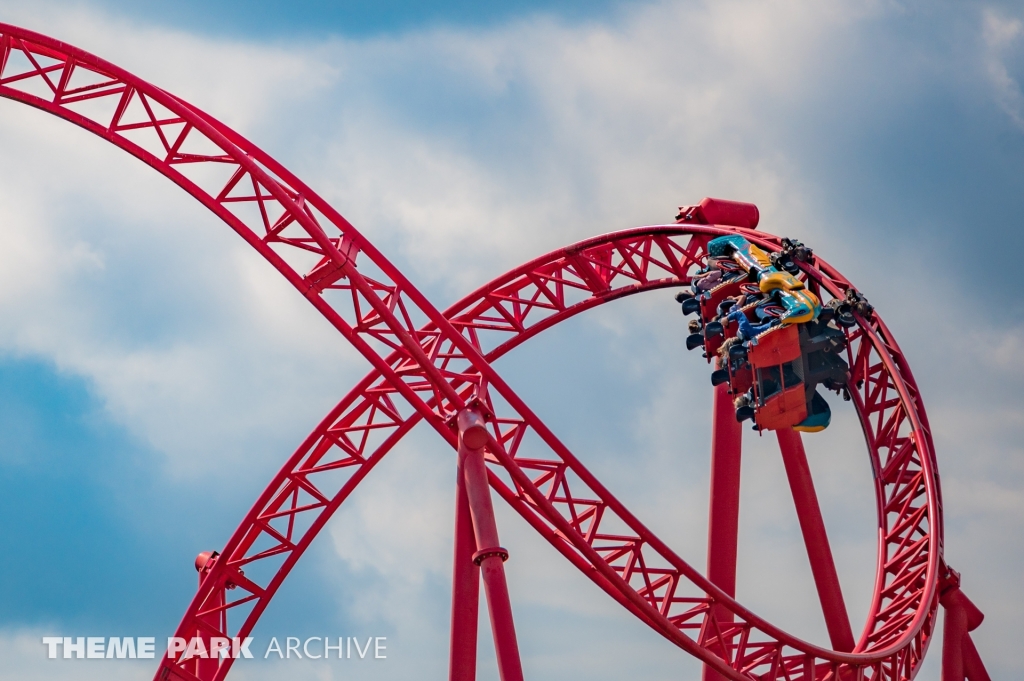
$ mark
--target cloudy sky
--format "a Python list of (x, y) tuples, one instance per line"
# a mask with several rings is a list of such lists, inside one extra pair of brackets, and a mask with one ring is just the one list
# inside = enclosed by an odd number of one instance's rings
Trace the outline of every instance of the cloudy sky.
[[(947, 560), (964, 575), (964, 590), (988, 615), (974, 637), (995, 679), (1024, 675), (1018, 648), (1023, 631), (1024, 409), (1024, 299), (1016, 294), (1024, 237), (1024, 10), (1020, 3), (873, 0), (668, 2), (183, 2), (0, 0), (0, 18), (90, 50), (203, 108), (252, 139), (315, 188), (381, 248), (440, 307), (516, 264), (572, 241), (624, 227), (670, 222), (677, 206), (711, 195), (758, 203), (764, 231), (801, 238), (853, 280), (891, 325), (915, 371), (934, 427), (946, 508)], [(0, 559), (0, 679), (150, 678), (150, 665), (48, 662), (40, 635), (165, 636), (171, 633), (195, 588), (194, 555), (220, 547), (280, 464), (367, 366), (271, 268), (204, 209), (156, 173), (88, 133), (21, 105), (0, 99), (0, 499), (6, 548)], [(507, 379), (620, 498), (695, 565), (704, 565), (710, 397), (706, 366), (680, 348), (685, 322), (665, 292), (613, 304), (546, 333), (499, 363)], [(388, 636), (388, 660), (318, 664), (238, 664), (232, 678), (357, 679), (446, 678), (454, 458), (432, 432), (417, 431), (382, 463), (318, 539), (261, 621), (256, 636)], [(699, 666), (615, 606), (506, 509), (498, 513), (525, 668), (530, 679), (699, 679)], [(800, 636), (827, 641), (780, 460), (768, 438), (745, 439), (738, 598)], [(873, 500), (862, 440), (850, 413), (837, 410), (835, 426), (806, 440), (855, 632), (866, 614), (874, 568)], [(497, 678), (486, 627), (481, 629), (481, 679)], [(938, 680), (937, 647), (920, 678)]]

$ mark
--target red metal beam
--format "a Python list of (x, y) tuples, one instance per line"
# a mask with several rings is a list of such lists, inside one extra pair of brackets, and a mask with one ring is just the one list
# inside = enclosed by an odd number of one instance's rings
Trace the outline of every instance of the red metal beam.
[(813, 575), (833, 649), (843, 652), (853, 651), (855, 643), (849, 619), (835, 565), (808, 464), (800, 433), (789, 429), (783, 429), (776, 432)]
[[(742, 436), (742, 424), (736, 420), (734, 406), (726, 384), (720, 384), (714, 390), (711, 460), (707, 574), (708, 579), (731, 597), (735, 597), (739, 509)], [(735, 615), (728, 609), (715, 603), (712, 614), (720, 624), (733, 622)], [(716, 671), (705, 665), (703, 671), (703, 681), (719, 681), (724, 678)]]
[(523, 681), (523, 674), (515, 630), (510, 599), (503, 564), (509, 554), (500, 545), (493, 509), (483, 449), (487, 441), (485, 421), (479, 411), (466, 408), (458, 414), (460, 465), (463, 473), (476, 543), (479, 548), (471, 559), (479, 566), (484, 585), (501, 681)]
[(967, 616), (964, 608), (946, 606), (945, 611), (943, 638), (941, 681), (962, 681), (966, 678), (963, 655), (963, 640), (967, 635)]
[(455, 538), (453, 570), (452, 605), (450, 647), (450, 681), (475, 681), (477, 641), (480, 569), (472, 560), (477, 549), (463, 469), (460, 463), (457, 476), (455, 524)]
[(942, 658), (941, 681), (991, 681), (987, 671), (973, 642), (969, 633), (978, 627), (984, 619), (983, 612), (960, 590), (960, 574), (946, 566), (946, 574), (942, 580), (944, 586), (939, 599), (945, 611)]

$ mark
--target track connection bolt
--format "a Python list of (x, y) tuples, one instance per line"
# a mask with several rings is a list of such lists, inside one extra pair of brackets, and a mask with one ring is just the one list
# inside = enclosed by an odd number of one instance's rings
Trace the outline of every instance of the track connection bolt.
[(475, 552), (472, 557), (473, 562), (478, 566), (487, 558), (494, 556), (500, 557), (503, 563), (509, 559), (509, 554), (508, 550), (502, 547), (493, 547), (480, 550)]

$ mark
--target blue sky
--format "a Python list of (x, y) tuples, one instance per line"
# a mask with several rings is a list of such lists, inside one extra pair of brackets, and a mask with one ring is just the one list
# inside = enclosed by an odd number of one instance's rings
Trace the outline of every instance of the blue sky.
[[(344, 213), (441, 306), (521, 261), (575, 240), (614, 229), (670, 221), (676, 206), (710, 195), (756, 202), (766, 231), (801, 238), (849, 276), (879, 308), (910, 358), (935, 427), (946, 507), (947, 555), (988, 617), (975, 638), (995, 678), (1024, 673), (1013, 646), (1024, 632), (1021, 531), (1024, 526), (1022, 312), (1016, 277), (1024, 238), (1024, 16), (1019, 3), (874, 2), (416, 3), (0, 2), (0, 20), (32, 28), (101, 55), (214, 113), (285, 163)], [(0, 479), (8, 549), (0, 562), (0, 678), (83, 679), (82, 670), (43, 660), (40, 635), (167, 635), (192, 595), (195, 553), (220, 546), (280, 463), (367, 367), (285, 283), (210, 215), (154, 173), (97, 139), (32, 109), (0, 100)], [(703, 565), (709, 400), (706, 367), (680, 350), (683, 321), (666, 295), (615, 303), (550, 332), (501, 362), (506, 377), (625, 501), (696, 565)], [(392, 453), (314, 545), (261, 622), (260, 636), (329, 632), (390, 636), (388, 663), (349, 669), (291, 668), (289, 678), (398, 678), (445, 675), (452, 458), (426, 430)], [(648, 678), (697, 679), (699, 670), (590, 587), (507, 512), (500, 522), (529, 678), (613, 678), (640, 668)], [(745, 462), (739, 598), (804, 636), (825, 640), (777, 456), (762, 442), (749, 438)], [(855, 426), (841, 413), (835, 426), (808, 444), (850, 611), (861, 619), (873, 569), (870, 485)], [(96, 678), (145, 678), (150, 669), (119, 664)], [(268, 679), (283, 670), (270, 664), (239, 669), (239, 678)], [(481, 679), (495, 677), (484, 635)], [(920, 678), (938, 679), (934, 659)]]
[(334, 35), (366, 37), (421, 30), (426, 27), (454, 27), (477, 28), (495, 26), (527, 16), (545, 15), (571, 22), (592, 22), (606, 19), (620, 7), (629, 4), (604, 0), (589, 2), (533, 0), (520, 0), (507, 2), (475, 2), (465, 1), (430, 3), (398, 1), (366, 2), (233, 2), (211, 3), (192, 1), (175, 3), (173, 7), (159, 2), (124, 3), (118, 2), (96, 3), (100, 7), (127, 17), (222, 36), (277, 39), (299, 36), (323, 38)]

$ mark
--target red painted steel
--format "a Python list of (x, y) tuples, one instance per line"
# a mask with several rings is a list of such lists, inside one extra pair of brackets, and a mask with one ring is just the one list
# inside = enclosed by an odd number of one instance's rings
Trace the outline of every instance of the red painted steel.
[(759, 222), (759, 210), (755, 204), (712, 198), (704, 198), (698, 205), (681, 207), (677, 218), (680, 222), (702, 224), (712, 224), (733, 226), (749, 229), (755, 229)]
[(472, 557), (472, 562), (479, 566), (488, 606), (500, 677), (502, 681), (523, 681), (523, 673), (512, 614), (511, 601), (506, 581), (503, 562), (508, 559), (508, 552), (501, 547), (492, 505), (484, 448), (489, 443), (483, 414), (472, 406), (459, 412), (457, 419), (459, 434), (459, 463), (463, 473), (475, 537), (478, 548)]
[[(875, 590), (864, 631), (852, 652), (830, 650), (792, 637), (749, 610), (673, 552), (598, 481), (501, 379), (490, 363), (534, 335), (586, 309), (642, 291), (684, 285), (706, 258), (705, 245), (714, 236), (738, 232), (766, 251), (780, 250), (779, 238), (739, 227), (692, 224), (638, 228), (591, 239), (536, 259), (494, 280), (441, 314), (359, 232), (308, 187), (250, 142), (198, 109), (92, 55), (36, 33), (0, 23), (0, 96), (26, 103), (77, 124), (145, 161), (203, 203), (260, 253), (370, 361), (373, 368), (298, 448), (253, 506), (205, 576), (175, 635), (246, 636), (310, 542), (377, 462), (422, 418), (454, 447), (458, 447), (454, 418), (477, 395), (493, 417), (487, 424), (486, 457), (490, 486), (589, 579), (644, 622), (725, 678), (737, 680), (911, 679), (931, 641), (937, 608), (942, 544), (941, 507), (931, 435), (917, 386), (896, 341), (877, 315), (860, 319), (848, 333), (851, 396), (862, 425), (875, 477), (880, 544)], [(162, 660), (156, 679), (221, 680), (228, 674), (232, 660), (222, 660), (212, 674), (180, 656)], [(808, 283), (826, 297), (842, 297), (852, 285), (821, 259), (801, 266)], [(528, 431), (541, 443), (524, 447)]]
[(847, 652), (854, 650), (855, 643), (837, 572), (814, 487), (810, 470), (800, 433), (792, 430), (778, 430), (776, 433), (814, 579), (831, 643), (835, 650)]
[(941, 681), (990, 681), (989, 675), (969, 634), (983, 623), (984, 616), (977, 606), (960, 590), (960, 575), (948, 567), (941, 581), (940, 601), (945, 611), (942, 658)]
[(457, 469), (452, 598), (452, 609), (450, 642), (449, 681), (474, 681), (476, 669), (480, 570), (472, 558), (477, 550), (462, 464), (460, 462)]
[[(207, 613), (200, 618), (201, 625), (210, 631), (219, 632), (227, 630), (226, 609), (224, 608), (226, 601), (225, 594), (227, 590), (221, 590), (212, 600), (212, 606)], [(195, 657), (187, 667), (191, 671), (199, 678), (211, 678), (216, 675), (219, 665), (219, 660), (216, 656), (207, 658)], [(202, 552), (197, 558), (195, 563), (199, 578), (200, 586), (219, 558), (218, 552)], [(209, 653), (209, 639), (204, 639)]]
[[(737, 560), (742, 438), (742, 425), (735, 419), (735, 411), (727, 383), (714, 387), (712, 423), (707, 578), (731, 597), (735, 598)], [(726, 608), (715, 606), (715, 617), (718, 622), (731, 625), (732, 613)], [(703, 681), (718, 681), (722, 675), (705, 665), (703, 669)]]

